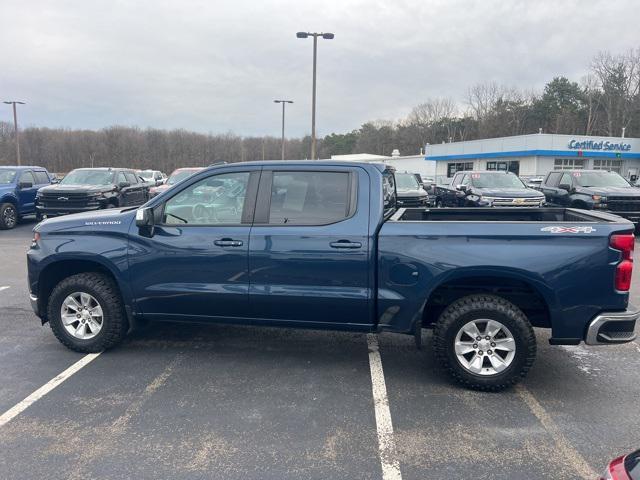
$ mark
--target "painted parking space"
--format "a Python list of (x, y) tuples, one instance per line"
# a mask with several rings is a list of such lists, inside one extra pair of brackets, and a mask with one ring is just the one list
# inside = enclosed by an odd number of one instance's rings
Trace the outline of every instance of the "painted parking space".
[[(188, 326), (167, 323), (129, 337), (123, 346), (102, 354), (2, 426), (0, 469), (1, 478), (63, 477), (68, 478), (360, 478), (384, 479), (495, 478), (589, 478), (612, 458), (639, 446), (637, 408), (640, 347), (637, 343), (615, 347), (549, 347), (546, 332), (538, 333), (539, 356), (523, 386), (497, 394), (473, 392), (455, 386), (434, 362), (429, 331), (424, 333), (425, 348), (417, 352), (411, 337), (385, 334), (378, 336), (380, 359), (378, 374), (371, 364), (371, 342), (362, 334), (225, 326)], [(28, 306), (23, 254), (31, 228), (9, 245), (8, 265), (15, 270), (10, 289), (0, 292), (0, 414), (14, 406), (83, 357), (60, 346), (46, 326), (42, 328)], [(377, 404), (386, 405), (389, 417), (379, 416)], [(380, 397), (380, 377), (384, 382), (384, 397)], [(635, 284), (631, 301), (640, 290)]]

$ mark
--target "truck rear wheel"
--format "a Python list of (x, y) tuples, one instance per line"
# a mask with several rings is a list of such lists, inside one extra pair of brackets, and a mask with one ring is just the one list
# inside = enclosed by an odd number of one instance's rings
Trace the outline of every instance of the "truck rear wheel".
[(513, 304), (503, 298), (493, 295), (477, 294), (458, 299), (446, 308), (437, 321), (434, 330), (434, 351), (439, 362), (458, 382), (469, 388), (487, 391), (497, 391), (507, 388), (526, 376), (535, 359), (536, 353), (536, 339), (532, 328), (524, 313)]
[(72, 350), (85, 353), (92, 353), (99, 352), (117, 345), (124, 337), (128, 329), (128, 325), (117, 287), (110, 277), (100, 273), (90, 272), (73, 275), (61, 281), (53, 290), (49, 298), (47, 312), (52, 331), (59, 341)]

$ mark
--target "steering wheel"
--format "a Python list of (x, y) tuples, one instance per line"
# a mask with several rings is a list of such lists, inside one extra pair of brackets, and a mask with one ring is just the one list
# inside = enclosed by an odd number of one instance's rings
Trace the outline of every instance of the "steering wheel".
[(195, 204), (192, 208), (192, 216), (194, 219), (194, 223), (204, 224), (215, 223), (219, 223), (218, 219), (215, 212), (215, 209), (211, 207), (201, 203)]

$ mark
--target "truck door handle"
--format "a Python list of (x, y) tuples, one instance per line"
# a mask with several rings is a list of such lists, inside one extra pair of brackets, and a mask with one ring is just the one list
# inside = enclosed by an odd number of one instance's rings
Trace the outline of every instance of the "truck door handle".
[(341, 241), (331, 242), (330, 245), (332, 248), (343, 249), (357, 249), (362, 247), (362, 244), (359, 242), (351, 242), (347, 240), (339, 240)]
[(224, 238), (222, 239), (216, 240), (213, 242), (216, 246), (227, 247), (227, 246), (234, 247), (238, 247), (243, 245), (243, 241), (239, 240), (234, 240), (230, 238)]

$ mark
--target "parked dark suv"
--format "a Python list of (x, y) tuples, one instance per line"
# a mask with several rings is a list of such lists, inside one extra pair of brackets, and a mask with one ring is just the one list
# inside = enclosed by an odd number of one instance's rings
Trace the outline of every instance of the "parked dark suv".
[(540, 188), (550, 206), (570, 207), (591, 210), (609, 211), (630, 220), (636, 224), (640, 221), (640, 189), (633, 186), (617, 173), (608, 171), (596, 170), (567, 170), (549, 172)]
[(36, 200), (36, 207), (39, 215), (50, 217), (85, 211), (128, 206), (136, 206), (145, 203), (148, 198), (148, 186), (135, 174), (134, 170), (118, 168), (85, 168), (74, 170), (67, 174), (57, 185), (41, 188), (38, 192)]

